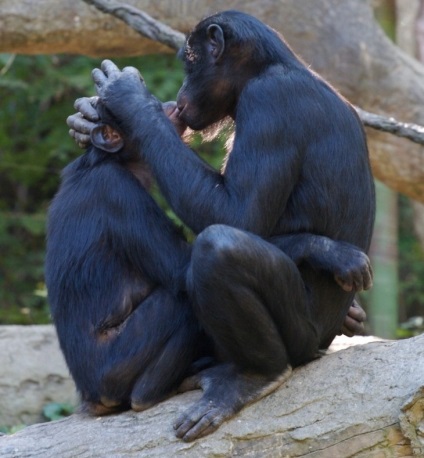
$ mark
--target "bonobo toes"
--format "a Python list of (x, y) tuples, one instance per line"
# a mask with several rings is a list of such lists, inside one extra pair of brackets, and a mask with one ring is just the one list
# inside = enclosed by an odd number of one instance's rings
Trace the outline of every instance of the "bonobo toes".
[(363, 335), (365, 332), (365, 327), (364, 323), (366, 319), (366, 314), (365, 312), (356, 300), (354, 300), (348, 311), (348, 312), (341, 330), (341, 333), (349, 337), (353, 337), (355, 335)]
[(87, 413), (92, 416), (103, 416), (112, 414), (120, 412), (128, 409), (128, 406), (124, 403), (117, 401), (116, 402), (102, 398), (100, 402), (96, 402), (84, 401), (81, 406), (81, 412)]
[(229, 364), (224, 364), (204, 370), (182, 383), (179, 392), (196, 388), (202, 388), (203, 392), (202, 398), (190, 408), (178, 417), (174, 425), (177, 437), (187, 442), (203, 437), (217, 430), (220, 425), (240, 411), (243, 407), (256, 401), (278, 388), (291, 375), (291, 369), (289, 365), (282, 374), (273, 378), (252, 374), (238, 372), (234, 366)]

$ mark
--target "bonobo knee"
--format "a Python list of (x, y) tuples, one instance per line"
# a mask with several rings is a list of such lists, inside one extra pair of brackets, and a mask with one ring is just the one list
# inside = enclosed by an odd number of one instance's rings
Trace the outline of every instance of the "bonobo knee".
[(245, 235), (243, 231), (224, 225), (211, 225), (201, 232), (194, 243), (192, 255), (192, 265), (196, 265), (195, 269), (206, 270), (210, 272), (230, 264), (233, 265), (235, 257), (241, 252), (240, 247), (240, 243)]

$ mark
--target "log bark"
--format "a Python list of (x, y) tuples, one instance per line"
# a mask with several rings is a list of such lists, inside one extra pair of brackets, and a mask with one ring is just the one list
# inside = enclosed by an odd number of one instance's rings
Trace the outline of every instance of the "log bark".
[[(118, 457), (132, 456), (143, 457), (217, 457), (240, 456), (329, 458), (358, 457), (399, 457), (424, 456), (424, 439), (422, 433), (424, 426), (424, 335), (405, 340), (376, 342), (355, 346), (329, 354), (303, 367), (296, 369), (287, 383), (276, 392), (244, 410), (212, 435), (188, 444), (175, 439), (171, 424), (176, 415), (199, 397), (199, 391), (180, 395), (142, 413), (129, 412), (109, 417), (91, 418), (78, 414), (57, 422), (34, 425), (13, 435), (0, 437), (0, 456), (10, 458), (36, 457), (89, 458), (109, 456)], [(364, 338), (356, 337), (349, 342), (360, 343)]]
[[(370, 0), (316, 0), (312, 3), (308, 0), (266, 0), (246, 2), (239, 0), (165, 0), (154, 2), (143, 0), (128, 0), (127, 2), (180, 32), (187, 32), (204, 16), (219, 10), (234, 8), (255, 15), (283, 33), (293, 48), (309, 64), (331, 82), (352, 102), (365, 110), (393, 117), (403, 122), (424, 125), (424, 67), (391, 43), (374, 21)], [(166, 46), (142, 37), (114, 17), (100, 12), (82, 2), (46, 0), (32, 1), (1, 0), (0, 33), (0, 52), (33, 53), (56, 53), (61, 52), (103, 56), (131, 55), (171, 51)], [(422, 147), (388, 134), (368, 130), (373, 170), (376, 177), (392, 188), (424, 203), (424, 153)]]
[(75, 386), (70, 376), (60, 349), (54, 328), (50, 325), (37, 325), (35, 326), (0, 326), (0, 426), (13, 426), (21, 424), (29, 424), (42, 421), (41, 411), (44, 405), (53, 402), (77, 405), (77, 399)]

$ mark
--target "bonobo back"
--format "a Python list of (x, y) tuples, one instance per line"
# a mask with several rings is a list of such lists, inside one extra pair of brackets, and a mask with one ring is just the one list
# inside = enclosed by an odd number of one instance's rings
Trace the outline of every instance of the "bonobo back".
[[(198, 347), (193, 343), (198, 337), (198, 326), (184, 296), (176, 298), (184, 283), (184, 269), (189, 257), (189, 247), (181, 233), (163, 213), (147, 191), (145, 177), (149, 175), (141, 161), (129, 151), (122, 151), (118, 154), (107, 152), (92, 144), (85, 153), (63, 170), (61, 186), (49, 209), (48, 218), (45, 275), (52, 315), (66, 361), (87, 409), (97, 415), (128, 408), (133, 402), (141, 406), (144, 401), (157, 402), (180, 382)], [(138, 387), (137, 380), (149, 372), (149, 365), (161, 358), (165, 366)], [(158, 320), (160, 310), (170, 319)], [(168, 342), (171, 347), (164, 355)], [(180, 363), (174, 368), (174, 360)]]

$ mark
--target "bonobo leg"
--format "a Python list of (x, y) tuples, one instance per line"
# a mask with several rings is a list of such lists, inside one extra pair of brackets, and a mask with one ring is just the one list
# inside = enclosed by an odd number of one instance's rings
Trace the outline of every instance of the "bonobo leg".
[(95, 415), (103, 415), (130, 408), (138, 411), (146, 409), (170, 396), (186, 376), (193, 361), (202, 354), (204, 338), (187, 298), (183, 295), (177, 297), (159, 286), (138, 306), (122, 325), (120, 330), (109, 340), (97, 345), (98, 351), (91, 370), (99, 372), (98, 387), (91, 399), (85, 399), (84, 409)]
[(313, 358), (318, 350), (318, 338), (313, 324), (309, 318), (309, 311), (306, 291), (301, 277), (295, 264), (279, 249), (255, 235), (223, 225), (214, 225), (203, 231), (198, 237), (193, 248), (191, 264), (188, 275), (188, 288), (198, 319), (215, 344), (225, 363), (199, 373), (183, 384), (182, 390), (198, 386), (205, 390), (202, 399), (178, 419), (175, 425), (177, 436), (189, 441), (212, 432), (226, 419), (232, 416), (247, 404), (253, 402), (277, 388), (290, 375), (291, 365), (297, 365)]

